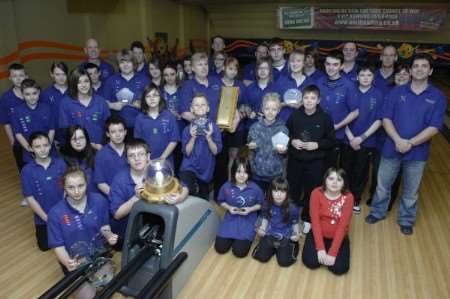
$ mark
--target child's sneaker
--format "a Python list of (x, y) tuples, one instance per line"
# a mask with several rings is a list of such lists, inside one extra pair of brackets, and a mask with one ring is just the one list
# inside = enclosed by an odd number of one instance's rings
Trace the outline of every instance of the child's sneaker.
[(24, 198), (23, 198), (20, 203), (20, 206), (23, 207), (27, 207), (28, 205), (28, 203), (26, 199)]
[(360, 214), (361, 212), (361, 207), (359, 205), (355, 205), (354, 207), (353, 205), (353, 213), (356, 214)]

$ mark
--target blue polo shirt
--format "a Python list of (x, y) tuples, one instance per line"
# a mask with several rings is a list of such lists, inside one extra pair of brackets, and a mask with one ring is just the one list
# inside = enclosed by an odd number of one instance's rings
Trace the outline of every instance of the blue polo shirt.
[(208, 77), (208, 87), (198, 82), (195, 78), (188, 80), (184, 82), (180, 93), (181, 99), (180, 112), (190, 112), (191, 103), (193, 98), (196, 93), (202, 93), (206, 95), (210, 107), (209, 118), (214, 121), (215, 121), (217, 117), (217, 113), (220, 100), (221, 92), (221, 80), (214, 77)]
[(352, 69), (348, 72), (343, 71), (343, 70), (340, 72), (342, 76), (346, 78), (352, 82), (353, 83), (357, 85), (358, 85), (358, 78), (357, 80), (358, 74), (358, 65), (355, 63)]
[(64, 97), (61, 101), (59, 117), (59, 124), (60, 128), (67, 128), (72, 125), (79, 125), (87, 130), (92, 143), (102, 144), (104, 133), (104, 125), (106, 120), (110, 115), (110, 110), (104, 98), (94, 94), (91, 99), (90, 103), (87, 107), (81, 104), (79, 101), (68, 96)]
[(286, 59), (285, 63), (281, 69), (281, 70), (273, 66), (272, 69), (272, 78), (275, 83), (279, 78), (279, 77), (283, 75), (288, 75), (289, 73), (288, 66), (288, 62)]
[(314, 72), (312, 74), (308, 75), (304, 74), (313, 81), (315, 85), (321, 78), (327, 77), (327, 75), (322, 71), (316, 68)]
[(390, 77), (384, 78), (379, 68), (375, 73), (374, 76), (374, 80), (373, 84), (376, 88), (380, 90), (383, 96), (386, 96), (390, 91), (393, 87), (395, 83), (394, 82), (394, 73), (389, 76)]
[[(181, 89), (179, 88), (173, 93), (171, 94), (167, 92), (164, 88), (161, 88), (161, 97), (165, 100), (166, 108), (175, 116), (174, 112), (181, 116)], [(178, 120), (177, 120), (179, 131), (179, 132), (183, 132), (182, 131), (186, 125), (186, 123), (182, 118)]]
[(98, 95), (106, 99), (105, 94), (105, 83), (101, 82), (100, 86), (96, 89), (93, 87), (93, 90), (94, 94)]
[(149, 77), (149, 65), (148, 63), (144, 63), (144, 64), (141, 70), (136, 70), (136, 72), (137, 74), (142, 75), (148, 77)]
[[(41, 103), (45, 103), (51, 106), (52, 110), (53, 115), (54, 113), (55, 123), (55, 128), (59, 128), (58, 119), (57, 114), (58, 116), (60, 104), (63, 97), (67, 95), (67, 91), (68, 89), (63, 93), (52, 84), (40, 93), (40, 101)], [(63, 132), (57, 129), (56, 133), (55, 138), (58, 142), (62, 143), (64, 139)]]
[(84, 213), (81, 213), (70, 205), (66, 199), (60, 200), (50, 211), (48, 215), (48, 222), (47, 226), (48, 236), (48, 244), (50, 248), (54, 248), (64, 246), (67, 251), (72, 258), (76, 255), (83, 256), (89, 256), (93, 251), (92, 245), (96, 245), (94, 241), (102, 226), (109, 225), (108, 202), (98, 194), (92, 193), (87, 193), (87, 201)]
[[(247, 86), (244, 90), (244, 100), (247, 105), (256, 113), (262, 113), (262, 104), (263, 98), (267, 93), (272, 92), (276, 92), (275, 84), (273, 82), (269, 82), (267, 86), (263, 90), (259, 85), (257, 81), (256, 81)], [(258, 120), (256, 119), (252, 120), (248, 118), (247, 123), (247, 128), (252, 127), (250, 126)]]
[[(50, 163), (47, 169), (37, 163), (33, 160), (25, 165), (21, 172), (21, 176), (22, 192), (24, 197), (33, 196), (38, 203), (47, 215), (52, 207), (62, 199), (64, 191), (62, 187), (62, 178), (67, 167), (63, 159), (59, 158), (52, 158)], [(36, 214), (34, 214), (34, 221), (36, 225), (44, 225), (47, 223)]]
[(127, 128), (133, 128), (136, 118), (139, 113), (139, 109), (131, 105), (134, 101), (141, 100), (145, 87), (149, 85), (151, 80), (146, 76), (136, 74), (128, 81), (119, 73), (112, 75), (105, 83), (104, 92), (106, 101), (117, 102), (119, 101), (127, 103), (118, 114), (125, 120)]
[[(411, 88), (411, 83), (405, 85), (396, 87), (388, 95), (384, 106), (383, 117), (391, 120), (396, 130), (401, 138), (408, 139), (412, 138), (428, 127), (434, 127), (440, 129), (442, 126), (447, 105), (447, 101), (443, 93), (433, 85), (429, 84), (425, 90), (419, 94), (415, 94)], [(430, 141), (421, 144), (417, 146), (413, 146), (409, 152), (402, 154), (395, 150), (395, 144), (392, 139), (387, 137), (382, 150), (382, 154), (384, 158), (418, 161), (427, 161), (429, 153)]]
[[(303, 91), (306, 87), (315, 83), (310, 77), (306, 77), (304, 81), (298, 86), (295, 79), (289, 74), (280, 76), (278, 80), (275, 82), (275, 86), (276, 92), (280, 94), (281, 101), (285, 101), (286, 98), (289, 97), (289, 94), (297, 93), (300, 99), (302, 99)], [(277, 118), (285, 122), (286, 122), (289, 117), (294, 110), (294, 108), (285, 106), (281, 110)]]
[(246, 65), (245, 66), (243, 70), (243, 80), (257, 81), (256, 80), (256, 62), (253, 62)]
[[(100, 78), (102, 82), (103, 82), (115, 73), (114, 67), (109, 63), (103, 60), (100, 60), (100, 64), (99, 67), (101, 71), (101, 76)], [(80, 66), (84, 68), (87, 63), (89, 63), (88, 61), (84, 61)]]
[[(28, 141), (32, 133), (39, 131), (43, 132), (48, 134), (49, 131), (55, 129), (55, 122), (54, 118), (56, 114), (52, 110), (50, 106), (45, 103), (38, 102), (37, 106), (34, 109), (30, 108), (25, 102), (20, 105), (16, 107), (15, 112), (11, 118), (11, 126), (14, 134), (21, 134)], [(28, 151), (24, 150), (23, 155), (24, 162), (28, 162), (34, 159)]]
[[(228, 181), (220, 189), (218, 196), (218, 204), (226, 203), (237, 208), (251, 207), (257, 204), (263, 205), (265, 197), (263, 192), (258, 185), (253, 182), (248, 181), (246, 186), (242, 190), (233, 183)], [(245, 216), (241, 215), (234, 215), (227, 211), (226, 211), (222, 222), (219, 228), (217, 235), (223, 238), (228, 238), (240, 240), (247, 240), (252, 241), (255, 236), (255, 225), (258, 213), (256, 211), (252, 212)]]
[(0, 124), (6, 125), (7, 124), (11, 124), (11, 115), (15, 112), (15, 108), (25, 102), (24, 101), (24, 100), (16, 96), (12, 88), (3, 93), (0, 99)]
[[(114, 215), (120, 207), (123, 204), (129, 200), (136, 193), (135, 189), (136, 185), (131, 176), (129, 168), (126, 168), (115, 175), (112, 182), (109, 196), (110, 208), (109, 206), (111, 215)], [(120, 236), (124, 237), (128, 221), (128, 215), (118, 221), (113, 218), (111, 222), (112, 230)]]
[[(147, 114), (141, 113), (137, 116), (134, 128), (134, 137), (144, 139), (149, 146), (152, 158), (153, 159), (159, 158), (170, 142), (180, 142), (180, 135), (177, 122), (172, 113), (167, 110), (162, 110), (156, 118), (154, 119)], [(173, 155), (171, 154), (168, 158), (169, 161), (173, 162)]]
[[(365, 92), (361, 92), (359, 88), (356, 88), (356, 97), (358, 100), (359, 117), (349, 124), (349, 128), (355, 137), (359, 136), (365, 132), (376, 120), (380, 120), (381, 118), (383, 103), (383, 96), (380, 90), (372, 86), (370, 89)], [(376, 147), (377, 137), (377, 131), (361, 143), (361, 146), (368, 148), (372, 148)]]
[(127, 161), (124, 150), (122, 155), (119, 155), (116, 150), (115, 151), (109, 143), (101, 148), (96, 154), (95, 159), (95, 163), (93, 179), (96, 186), (101, 183), (105, 183), (111, 186), (112, 181), (115, 175), (122, 170), (128, 168)]
[(272, 236), (278, 239), (285, 238), (289, 238), (292, 236), (293, 232), (292, 226), (299, 223), (299, 210), (297, 206), (289, 202), (288, 210), (289, 214), (288, 222), (286, 224), (283, 220), (284, 216), (284, 209), (274, 203), (269, 211), (269, 206), (266, 202), (262, 210), (262, 214), (264, 218), (269, 220), (269, 224), (266, 233), (267, 236)]
[[(320, 105), (326, 113), (327, 112), (332, 117), (334, 124), (341, 122), (348, 114), (356, 109), (358, 103), (356, 97), (355, 84), (343, 77), (336, 80), (330, 80), (327, 78), (323, 78), (317, 82), (317, 86), (319, 87), (321, 95)], [(336, 131), (336, 139), (342, 141), (345, 137), (345, 127), (344, 127)]]
[[(204, 182), (210, 182), (214, 173), (215, 163), (215, 156), (210, 150), (205, 136), (201, 135), (196, 138), (191, 154), (187, 157), (186, 150), (186, 146), (191, 137), (189, 130), (191, 125), (187, 125), (182, 134), (182, 143), (183, 159), (180, 167), (180, 171), (191, 171), (195, 174), (197, 178)], [(216, 145), (219, 153), (222, 149), (222, 143), (221, 132), (215, 123), (211, 122), (213, 127), (212, 139)]]

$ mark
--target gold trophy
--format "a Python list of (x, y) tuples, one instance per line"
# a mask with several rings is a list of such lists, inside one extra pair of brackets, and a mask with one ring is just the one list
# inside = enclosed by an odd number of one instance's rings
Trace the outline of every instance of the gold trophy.
[(221, 91), (221, 95), (217, 118), (217, 123), (218, 127), (222, 129), (229, 130), (232, 128), (236, 112), (239, 93), (239, 87), (222, 87)]
[(146, 200), (153, 203), (164, 203), (165, 198), (171, 194), (177, 193), (181, 193), (181, 186), (177, 179), (174, 177), (174, 173), (172, 168), (169, 162), (165, 160), (158, 160), (151, 160), (147, 170), (147, 175), (144, 186), (143, 190), (141, 192), (141, 197)]

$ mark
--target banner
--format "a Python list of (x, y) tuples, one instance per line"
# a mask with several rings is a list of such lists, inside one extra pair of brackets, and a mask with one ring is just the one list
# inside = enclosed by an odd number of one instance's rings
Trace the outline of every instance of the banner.
[(330, 29), (334, 30), (347, 29), (360, 29), (383, 30), (406, 31), (436, 31), (440, 30), (447, 16), (447, 12), (445, 8), (432, 8), (428, 7), (406, 8), (381, 7), (349, 8), (301, 7), (281, 7), (278, 9), (279, 29)]

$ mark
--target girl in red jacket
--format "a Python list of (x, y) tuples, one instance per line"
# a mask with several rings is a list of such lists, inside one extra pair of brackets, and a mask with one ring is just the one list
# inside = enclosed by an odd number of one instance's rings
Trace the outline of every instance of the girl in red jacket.
[(341, 169), (329, 168), (325, 174), (324, 178), (323, 185), (313, 190), (310, 201), (310, 213), (312, 226), (312, 230), (307, 236), (303, 250), (302, 259), (305, 266), (311, 269), (315, 269), (323, 265), (327, 266), (330, 271), (338, 275), (348, 272), (350, 263), (350, 248), (349, 244), (348, 231), (351, 218), (354, 199), (352, 194), (348, 190), (348, 184), (345, 171)]

